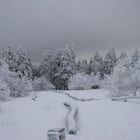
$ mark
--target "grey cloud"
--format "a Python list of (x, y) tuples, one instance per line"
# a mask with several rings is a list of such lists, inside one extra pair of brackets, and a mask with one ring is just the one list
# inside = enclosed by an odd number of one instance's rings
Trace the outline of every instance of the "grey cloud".
[(75, 48), (77, 55), (87, 57), (93, 53), (97, 50), (103, 51), (113, 46), (117, 50), (132, 50), (132, 48), (140, 47), (140, 7), (140, 0), (11, 0), (0, 0), (0, 44), (12, 43), (17, 47), (19, 43), (26, 49), (28, 53), (31, 57), (34, 62), (39, 61), (41, 58), (42, 52), (46, 49), (55, 49), (62, 46), (62, 47), (67, 43), (69, 44), (74, 43), (76, 47)]

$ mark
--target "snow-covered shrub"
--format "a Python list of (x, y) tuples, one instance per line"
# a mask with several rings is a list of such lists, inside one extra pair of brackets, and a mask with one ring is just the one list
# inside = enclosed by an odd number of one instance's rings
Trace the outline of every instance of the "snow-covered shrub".
[(51, 90), (55, 88), (45, 77), (40, 77), (42, 78), (36, 78), (33, 82), (33, 90), (37, 91), (44, 90)]
[(114, 67), (113, 72), (112, 74), (105, 79), (106, 85), (107, 88), (110, 89), (113, 96), (123, 96), (128, 95), (132, 94), (130, 95), (135, 95), (136, 93), (140, 88), (140, 63), (136, 63), (138, 64), (134, 67), (130, 67), (129, 62), (127, 57), (125, 58), (124, 58), (118, 62), (118, 64)]
[(17, 74), (13, 72), (9, 71), (8, 65), (4, 64), (1, 66), (0, 67), (0, 76), (7, 85), (9, 88), (10, 92), (10, 96), (15, 97), (25, 96), (29, 94), (28, 93), (32, 90), (32, 85), (30, 81), (31, 80), (27, 80), (29, 79), (24, 77), (20, 78), (19, 78)]
[(10, 95), (10, 91), (6, 82), (4, 82), (1, 78), (0, 81), (0, 101), (4, 101), (8, 100)]
[(23, 97), (29, 95), (29, 92), (32, 91), (32, 85), (31, 81), (24, 77), (22, 78), (12, 78), (11, 81), (13, 79), (14, 82), (10, 81), (8, 82), (11, 93), (11, 96), (14, 97)]
[(125, 66), (123, 62), (124, 61), (120, 61), (120, 63), (114, 67), (112, 75), (111, 75), (107, 77), (108, 81), (106, 84), (108, 84), (108, 88), (111, 90), (111, 94), (114, 96), (121, 96), (128, 95), (130, 91), (130, 85), (131, 77), (131, 73), (130, 69)]
[(131, 90), (132, 90), (134, 95), (136, 95), (137, 91), (139, 91), (140, 89), (140, 60), (138, 60), (137, 63), (134, 68), (131, 68), (131, 80), (130, 78), (131, 82)]
[(82, 73), (77, 73), (77, 74), (70, 78), (69, 85), (69, 89), (74, 90), (82, 90), (91, 89), (91, 77), (89, 75)]
[(112, 95), (115, 96), (121, 96), (126, 95), (128, 94), (128, 90), (130, 87), (129, 88), (130, 79), (130, 75), (129, 71), (128, 71), (124, 68), (120, 68), (122, 69), (117, 69), (113, 71), (112, 75), (107, 77), (106, 82), (106, 87), (110, 89), (108, 90), (110, 90)]

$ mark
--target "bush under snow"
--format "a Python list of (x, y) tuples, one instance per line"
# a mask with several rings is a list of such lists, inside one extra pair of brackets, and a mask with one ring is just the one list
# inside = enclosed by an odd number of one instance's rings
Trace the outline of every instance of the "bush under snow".
[(0, 101), (4, 101), (8, 100), (10, 95), (10, 91), (8, 87), (7, 83), (0, 79)]
[(124, 58), (114, 67), (112, 75), (108, 76), (106, 80), (105, 79), (106, 85), (106, 86), (109, 90), (113, 91), (111, 92), (113, 96), (121, 96), (132, 95), (136, 95), (137, 91), (139, 91), (140, 89), (140, 63), (138, 63), (135, 67), (131, 67), (127, 64), (129, 64), (127, 58)]
[(89, 75), (82, 73), (77, 73), (77, 74), (70, 78), (69, 87), (70, 90), (84, 90), (91, 89), (91, 79)]
[(14, 97), (23, 97), (29, 95), (29, 92), (32, 91), (32, 85), (31, 80), (30, 82), (27, 78), (23, 77), (24, 78), (18, 78), (14, 79), (13, 77), (13, 81), (15, 82), (10, 81), (8, 82), (9, 84), (10, 89), (11, 93), (11, 96)]
[(35, 91), (46, 90), (50, 90), (56, 88), (44, 77), (40, 77), (42, 78), (38, 78), (33, 81), (33, 88)]
[(13, 72), (10, 72), (8, 67), (5, 63), (4, 65), (0, 66), (0, 76), (2, 79), (7, 85), (10, 91), (10, 96), (15, 97), (22, 97), (28, 95), (29, 93), (32, 89), (32, 85), (30, 81), (31, 80), (27, 80), (29, 79), (24, 77), (20, 78), (19, 78), (17, 74)]

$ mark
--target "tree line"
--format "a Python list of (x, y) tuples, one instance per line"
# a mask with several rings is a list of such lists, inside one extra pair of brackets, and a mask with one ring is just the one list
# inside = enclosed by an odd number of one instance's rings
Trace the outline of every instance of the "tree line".
[[(139, 70), (138, 66), (140, 58), (139, 52), (136, 48), (131, 57), (129, 58), (126, 53), (122, 52), (119, 57), (117, 56), (114, 48), (109, 49), (104, 58), (97, 51), (90, 60), (85, 59), (76, 61), (76, 57), (74, 52), (71, 48), (67, 47), (61, 48), (56, 51), (46, 51), (43, 55), (42, 59), (39, 65), (33, 65), (30, 59), (22, 48), (15, 50), (11, 47), (9, 47), (0, 53), (0, 76), (1, 74), (0, 82), (2, 86), (1, 87), (9, 88), (9, 92), (10, 96), (14, 97), (22, 96), (26, 95), (27, 92), (32, 90), (32, 88), (37, 90), (48, 89), (64, 90), (73, 89), (82, 89), (99, 88), (103, 85), (107, 87), (107, 83), (109, 83), (108, 87), (112, 88), (110, 89), (123, 89), (124, 87), (119, 86), (119, 79), (122, 86), (126, 84), (129, 87), (126, 83), (123, 83), (123, 80), (121, 81), (126, 74), (129, 74), (125, 77), (130, 77), (134, 71)], [(139, 86), (136, 81), (137, 79), (133, 77), (133, 81), (135, 80), (135, 84), (133, 83), (133, 87), (139, 89)], [(114, 82), (118, 82), (118, 87), (116, 88), (116, 83)], [(122, 74), (122, 77), (117, 78)], [(124, 73), (121, 73), (123, 69)], [(12, 82), (14, 80), (15, 84)], [(125, 82), (126, 79), (124, 77)], [(125, 89), (126, 91), (126, 86)]]

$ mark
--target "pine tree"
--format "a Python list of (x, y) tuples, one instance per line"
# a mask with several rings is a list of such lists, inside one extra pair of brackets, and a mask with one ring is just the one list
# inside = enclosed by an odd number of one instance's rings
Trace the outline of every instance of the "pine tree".
[(102, 56), (101, 58), (98, 52), (96, 52), (93, 58), (93, 59), (90, 60), (88, 67), (88, 74), (92, 74), (91, 73), (95, 75), (97, 75), (97, 72), (99, 74), (102, 79), (104, 74), (103, 73), (103, 65)]
[(57, 89), (68, 89), (68, 85), (69, 79), (72, 75), (76, 73), (76, 66), (75, 55), (72, 49), (70, 49), (67, 47), (63, 48), (65, 49), (60, 49), (57, 54), (55, 64), (56, 68), (57, 66), (57, 71), (54, 76), (55, 78), (53, 85), (54, 84), (56, 88)]
[(11, 47), (10, 45), (6, 50), (6, 51), (3, 52), (3, 60), (8, 64), (9, 68), (9, 70), (11, 70), (12, 72), (13, 68), (13, 64), (14, 58), (15, 57), (14, 52)]
[(140, 58), (140, 54), (138, 50), (136, 48), (133, 54), (132, 53), (131, 62), (131, 66), (134, 67), (135, 67), (135, 66), (138, 62), (138, 61)]
[(93, 60), (93, 69), (94, 75), (98, 75), (96, 74), (99, 73), (101, 74), (102, 73), (103, 65), (102, 58), (100, 57), (98, 52), (96, 52)]
[(90, 75), (93, 71), (93, 64), (92, 66), (93, 62), (93, 59), (91, 58), (87, 67), (87, 74), (89, 74)]
[(13, 64), (13, 71), (17, 73), (19, 76), (19, 78), (25, 77), (29, 79), (32, 79), (32, 65), (29, 58), (28, 59), (23, 49), (19, 48), (15, 53), (15, 55), (14, 60), (12, 66)]
[(45, 76), (47, 80), (52, 83), (55, 87), (57, 89), (68, 89), (68, 83), (69, 79), (76, 71), (76, 67), (75, 56), (74, 52), (70, 49), (66, 47), (66, 48), (58, 50), (59, 51), (55, 53), (51, 52), (46, 52), (42, 60), (39, 68), (40, 70), (40, 74), (41, 76)]
[(77, 72), (81, 72), (81, 61), (79, 60), (76, 64), (76, 70)]
[(32, 65), (32, 69), (33, 81), (36, 77), (39, 78), (40, 76), (39, 66), (37, 65)]
[(82, 60), (81, 65), (81, 69), (80, 67), (81, 71), (80, 69), (81, 73), (87, 73), (88, 67), (88, 63), (86, 59), (84, 60)]
[(104, 62), (104, 68), (105, 74), (111, 74), (113, 72), (113, 68), (116, 64), (117, 60), (116, 54), (114, 48), (113, 48), (111, 49), (110, 49), (106, 55)]
[(46, 51), (44, 55), (42, 61), (41, 59), (41, 63), (39, 67), (39, 72), (41, 77), (45, 76), (47, 80), (48, 80), (53, 83), (54, 79), (54, 75), (56, 72), (57, 68), (55, 64), (56, 58), (56, 54), (50, 51)]
[(116, 65), (121, 65), (127, 68), (128, 70), (130, 66), (130, 61), (126, 53), (122, 52), (120, 55), (120, 57), (119, 57), (117, 62)]

